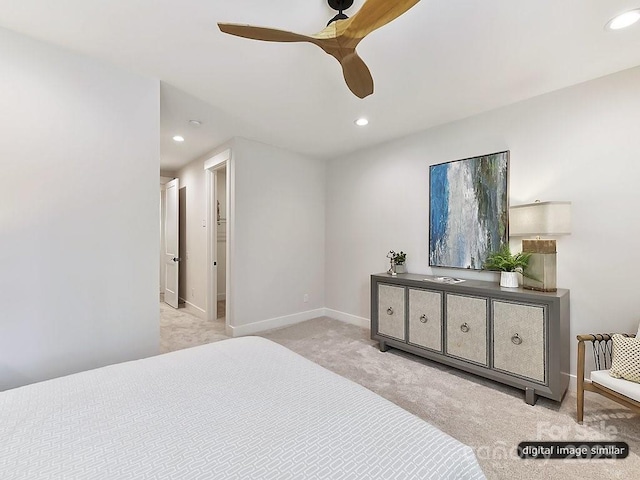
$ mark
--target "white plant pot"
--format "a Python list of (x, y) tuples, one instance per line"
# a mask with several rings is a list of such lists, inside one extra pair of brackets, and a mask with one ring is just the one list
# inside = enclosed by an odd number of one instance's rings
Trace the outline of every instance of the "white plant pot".
[(396, 264), (395, 266), (395, 270), (397, 274), (407, 273), (406, 272), (406, 268), (405, 264)]
[(518, 275), (520, 275), (516, 272), (501, 272), (500, 283), (500, 287), (512, 288), (516, 288), (519, 286)]

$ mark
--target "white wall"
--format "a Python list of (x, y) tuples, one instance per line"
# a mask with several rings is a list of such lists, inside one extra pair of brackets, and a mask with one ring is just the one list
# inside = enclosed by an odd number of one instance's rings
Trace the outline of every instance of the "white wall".
[(180, 263), (181, 274), (180, 279), (180, 290), (185, 292), (184, 300), (192, 312), (204, 318), (206, 310), (206, 262), (207, 243), (206, 228), (203, 224), (207, 217), (206, 201), (207, 202), (204, 162), (210, 156), (204, 156), (192, 162), (177, 172), (180, 183), (180, 187), (186, 195), (181, 195), (181, 200), (186, 199), (186, 208), (181, 204), (181, 211), (186, 211), (186, 246), (181, 245), (181, 251), (184, 247), (185, 254)]
[[(234, 306), (234, 320), (231, 326), (238, 332), (248, 332), (242, 326), (261, 321), (291, 316), (323, 308), (325, 304), (324, 290), (325, 240), (325, 163), (260, 143), (238, 138), (233, 151), (235, 173), (234, 210), (235, 236), (233, 274)], [(308, 303), (303, 302), (304, 294), (308, 294)]]
[(159, 204), (158, 199), (159, 149), (159, 81), (146, 79), (0, 28), (0, 165), (5, 183), (0, 191), (0, 250), (3, 254), (0, 281), (0, 390), (98, 366), (156, 354), (159, 348), (158, 275)]
[[(204, 161), (230, 148), (232, 152), (227, 171), (232, 186), (230, 192), (235, 226), (230, 247), (233, 257), (230, 275), (231, 298), (227, 298), (231, 314), (227, 320), (231, 335), (243, 335), (322, 315), (324, 306), (325, 162), (242, 138), (236, 138), (191, 163), (178, 172), (181, 184), (187, 188), (188, 245), (187, 274), (188, 292), (195, 291), (194, 303), (204, 311), (206, 303), (206, 229), (202, 227), (202, 220), (206, 218), (206, 179), (204, 173)], [(304, 294), (308, 294), (308, 301), (304, 302)]]
[[(509, 149), (511, 153), (510, 172), (510, 198), (512, 205), (539, 200), (568, 200), (573, 202), (573, 235), (558, 238), (558, 286), (571, 289), (571, 348), (572, 370), (575, 374), (575, 334), (605, 331), (636, 331), (640, 320), (636, 266), (640, 264), (640, 249), (637, 245), (640, 229), (638, 184), (640, 180), (640, 68), (636, 68), (420, 133), (393, 142), (331, 161), (327, 171), (327, 220), (326, 307), (366, 319), (370, 317), (369, 275), (388, 269), (386, 254), (390, 249), (408, 252), (407, 265), (410, 272), (429, 274), (454, 274), (465, 278), (497, 279), (495, 273), (432, 269), (428, 266), (429, 165)], [(521, 241), (513, 239), (512, 246), (519, 251)]]

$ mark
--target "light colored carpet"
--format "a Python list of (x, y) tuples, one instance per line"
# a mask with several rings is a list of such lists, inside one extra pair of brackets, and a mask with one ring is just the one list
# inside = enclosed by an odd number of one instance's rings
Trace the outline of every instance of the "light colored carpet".
[[(366, 387), (416, 415), (473, 448), (488, 479), (576, 479), (581, 478), (624, 479), (640, 478), (640, 417), (630, 413), (627, 409), (587, 391), (584, 426), (575, 423), (575, 394), (569, 392), (561, 404), (540, 397), (536, 406), (526, 405), (521, 391), (392, 349), (385, 353), (379, 352), (377, 342), (370, 340), (368, 330), (328, 318), (318, 318), (292, 326), (266, 332), (262, 335), (341, 375)], [(521, 441), (596, 441), (601, 440), (629, 442), (631, 453), (626, 460), (522, 460), (517, 457), (516, 448)], [(182, 338), (190, 338), (189, 343), (215, 341), (224, 337), (211, 334), (212, 327), (205, 324), (201, 333), (183, 333)], [(186, 322), (182, 325), (203, 326), (199, 321)], [(167, 339), (167, 348), (179, 347)]]
[(214, 322), (208, 322), (189, 313), (183, 308), (175, 309), (165, 303), (160, 303), (160, 319), (161, 353), (165, 353), (222, 340), (230, 338), (225, 334), (225, 318), (220, 318)]

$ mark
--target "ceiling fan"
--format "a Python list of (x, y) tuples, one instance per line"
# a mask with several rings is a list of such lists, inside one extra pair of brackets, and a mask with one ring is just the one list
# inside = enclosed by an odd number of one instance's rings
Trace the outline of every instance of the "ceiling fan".
[(223, 23), (218, 23), (220, 30), (225, 33), (251, 39), (274, 42), (308, 42), (316, 45), (338, 60), (342, 67), (346, 84), (353, 93), (360, 98), (364, 98), (373, 93), (373, 79), (368, 68), (355, 50), (358, 44), (370, 33), (392, 21), (417, 4), (420, 0), (366, 0), (361, 9), (350, 18), (342, 12), (352, 6), (354, 0), (328, 0), (330, 7), (338, 11), (337, 15), (330, 20), (326, 28), (316, 34), (307, 36), (283, 30), (247, 25)]

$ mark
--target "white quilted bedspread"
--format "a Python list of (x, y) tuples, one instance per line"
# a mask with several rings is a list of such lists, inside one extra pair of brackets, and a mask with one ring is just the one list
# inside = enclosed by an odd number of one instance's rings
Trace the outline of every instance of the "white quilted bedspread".
[(170, 479), (174, 480), (193, 479), (477, 479), (484, 478), (471, 449), (376, 394), (309, 361), (279, 345), (258, 337), (243, 337), (73, 375), (0, 393), (0, 480), (81, 479)]

